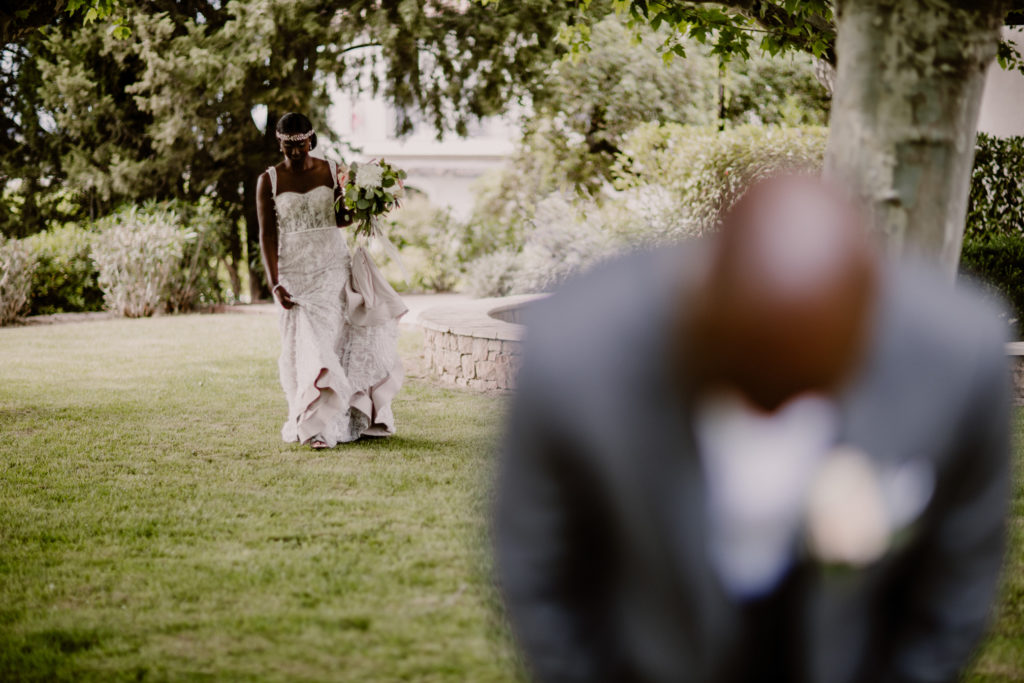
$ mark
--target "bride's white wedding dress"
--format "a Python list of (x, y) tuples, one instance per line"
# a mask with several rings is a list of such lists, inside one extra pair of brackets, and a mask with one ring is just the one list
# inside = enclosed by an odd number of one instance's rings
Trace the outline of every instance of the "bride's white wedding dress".
[[(289, 414), (281, 432), (283, 440), (305, 442), (316, 436), (331, 446), (366, 436), (385, 436), (395, 433), (391, 402), (402, 384), (402, 366), (397, 350), (398, 320), (406, 310), (399, 297), (382, 279), (363, 249), (356, 251), (356, 277), (352, 277), (353, 261), (341, 229), (335, 226), (334, 187), (321, 186), (307, 192), (277, 192), (276, 168), (268, 169), (275, 201), (278, 229), (279, 280), (297, 305), (281, 311), (279, 322), (282, 346), (279, 362), (280, 380), (288, 401)], [(337, 171), (333, 162), (329, 162), (336, 183)]]

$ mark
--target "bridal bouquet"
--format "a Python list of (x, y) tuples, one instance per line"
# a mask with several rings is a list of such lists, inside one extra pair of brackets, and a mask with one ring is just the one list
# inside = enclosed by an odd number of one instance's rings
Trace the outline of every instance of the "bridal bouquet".
[(378, 217), (399, 206), (404, 193), (403, 181), (406, 177), (406, 172), (395, 168), (382, 160), (360, 164), (354, 162), (339, 180), (343, 195), (336, 200), (336, 210), (340, 210), (342, 202), (347, 213), (353, 220), (355, 233), (364, 235), (368, 237), (379, 236), (380, 229), (377, 223)]

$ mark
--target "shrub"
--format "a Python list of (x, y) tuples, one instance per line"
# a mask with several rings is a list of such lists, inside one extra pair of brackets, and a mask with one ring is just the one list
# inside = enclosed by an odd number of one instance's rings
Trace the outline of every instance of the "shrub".
[(539, 175), (524, 167), (524, 162), (532, 158), (521, 153), (509, 164), (486, 173), (474, 183), (474, 205), (467, 222), (467, 230), (477, 253), (468, 254), (466, 260), (471, 261), (484, 255), (507, 249), (517, 251), (522, 248), (526, 233), (530, 230), (538, 199), (551, 192)]
[(549, 290), (569, 276), (618, 251), (636, 246), (650, 246), (701, 234), (717, 228), (720, 214), (732, 206), (751, 182), (781, 172), (817, 172), (822, 165), (827, 130), (817, 127), (791, 128), (745, 126), (721, 132), (707, 127), (643, 124), (627, 136), (626, 151), (618, 158), (616, 189), (598, 197), (570, 199), (562, 194), (550, 195), (524, 211), (520, 191), (512, 194), (518, 200), (504, 205), (517, 207), (513, 213), (524, 227), (514, 226), (515, 240), (469, 268), (469, 290), (480, 297)]
[(207, 196), (195, 203), (173, 202), (162, 205), (176, 216), (184, 239), (182, 260), (179, 268), (170, 282), (167, 298), (167, 310), (177, 312), (190, 310), (201, 304), (225, 301), (225, 288), (219, 277), (219, 266), (226, 256), (233, 223)]
[(1019, 322), (1024, 314), (1024, 234), (997, 234), (985, 236), (967, 235), (963, 244), (959, 269), (961, 274), (977, 280), (984, 290), (1009, 305), (1011, 318)]
[(46, 314), (62, 312), (93, 311), (101, 310), (103, 305), (103, 294), (98, 284), (98, 272), (90, 256), (93, 233), (85, 228), (71, 224), (67, 224), (26, 238), (25, 243), (36, 259), (37, 265), (32, 282), (29, 313), (34, 314)]
[(475, 296), (496, 296), (545, 291), (549, 291), (571, 276), (621, 249), (624, 243), (619, 235), (608, 229), (605, 216), (595, 203), (572, 203), (565, 195), (555, 194), (546, 198), (538, 204), (533, 225), (521, 250), (504, 249), (481, 258), (472, 263), (468, 271), (468, 291)]
[(448, 210), (437, 207), (424, 198), (416, 196), (409, 198), (402, 208), (392, 214), (389, 220), (388, 236), (399, 249), (409, 278), (406, 283), (397, 264), (388, 262), (381, 269), (396, 288), (414, 291), (450, 291), (457, 285), (462, 276), (464, 251), (469, 248), (465, 226), (453, 218)]
[(98, 221), (98, 234), (94, 239), (92, 257), (99, 270), (98, 280), (108, 309), (129, 317), (147, 316), (159, 311), (177, 312), (192, 309), (198, 304), (224, 300), (224, 289), (218, 277), (219, 259), (224, 255), (231, 224), (210, 200), (204, 199), (194, 204), (179, 202), (148, 202), (140, 207), (130, 206)]
[(140, 317), (150, 315), (168, 305), (175, 278), (181, 271), (186, 235), (178, 226), (179, 218), (173, 211), (154, 205), (148, 205), (141, 209), (134, 206), (122, 210), (102, 220), (102, 230), (94, 242), (92, 256), (99, 271), (99, 284), (103, 291), (107, 308), (126, 317)]
[(700, 234), (701, 227), (688, 213), (680, 208), (678, 200), (673, 193), (662, 185), (648, 184), (629, 188), (618, 193), (599, 207), (595, 205), (596, 214), (592, 216), (592, 220), (620, 242), (637, 246), (653, 246), (675, 241)]
[(515, 282), (519, 269), (519, 254), (512, 250), (504, 249), (480, 257), (471, 262), (467, 269), (467, 280), (466, 289), (469, 294), (477, 297), (506, 296), (512, 293)]
[(817, 173), (822, 168), (828, 129), (821, 127), (782, 127), (747, 125), (721, 131), (711, 128), (652, 123), (638, 126), (628, 137), (617, 165), (617, 187), (621, 189), (658, 185), (672, 193), (680, 211), (685, 211), (692, 222), (692, 232), (700, 233), (717, 228), (720, 216), (731, 207), (752, 182), (780, 173), (804, 172)]
[(16, 240), (5, 241), (0, 236), (0, 326), (13, 322), (25, 307), (29, 297), (33, 273), (36, 266), (33, 256), (23, 242)]
[(1024, 235), (1024, 136), (1000, 138), (981, 133), (977, 136), (967, 215), (966, 235), (976, 237), (990, 233)]
[(601, 214), (595, 205), (574, 206), (564, 195), (552, 195), (538, 205), (533, 229), (528, 236), (520, 256), (512, 287), (512, 294), (550, 291), (573, 275), (618, 251), (623, 243), (607, 230)]

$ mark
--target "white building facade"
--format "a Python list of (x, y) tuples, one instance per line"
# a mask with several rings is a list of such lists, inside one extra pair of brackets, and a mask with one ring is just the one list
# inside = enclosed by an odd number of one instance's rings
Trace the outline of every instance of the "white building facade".
[[(1024, 135), (1024, 75), (1017, 71), (1004, 70), (996, 63), (992, 63), (989, 68), (982, 100), (978, 126), (979, 131), (1002, 137), (1017, 136)], [(1005, 39), (1015, 44), (1020, 53), (1024, 53), (1024, 30), (1004, 28), (1003, 33)]]
[(383, 159), (409, 173), (405, 185), (423, 192), (434, 205), (449, 207), (456, 217), (465, 218), (473, 206), (473, 183), (487, 171), (500, 167), (513, 153), (519, 133), (514, 117), (490, 118), (471, 126), (467, 137), (461, 138), (450, 132), (443, 140), (437, 140), (434, 127), (424, 124), (417, 125), (412, 133), (402, 137), (396, 135), (400, 117), (393, 107), (382, 98), (365, 95), (357, 99), (346, 93), (335, 91), (332, 105), (328, 112), (329, 125), (337, 135), (359, 151), (355, 161)]

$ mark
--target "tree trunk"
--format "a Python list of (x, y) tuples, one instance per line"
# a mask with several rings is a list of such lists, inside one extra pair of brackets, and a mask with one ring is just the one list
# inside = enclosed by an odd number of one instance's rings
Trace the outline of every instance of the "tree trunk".
[(256, 189), (259, 177), (270, 163), (276, 163), (279, 149), (276, 137), (277, 112), (268, 108), (265, 130), (259, 143), (246, 148), (243, 184), (243, 213), (245, 221), (245, 228), (251, 301), (268, 300), (273, 298), (266, 281), (260, 248), (260, 234), (256, 201)]
[(870, 219), (892, 251), (899, 254), (918, 254), (939, 262), (955, 277), (963, 234), (979, 108), (986, 70), (996, 51), (1005, 4), (997, 0), (981, 0), (972, 3), (935, 0), (841, 0), (838, 4), (837, 74), (825, 166), (825, 175), (844, 184), (863, 201)]
[(250, 299), (253, 303), (270, 298), (270, 292), (262, 265), (259, 237), (260, 233), (256, 203), (256, 188), (258, 176), (251, 173), (243, 180), (243, 192), (244, 212), (248, 257)]

